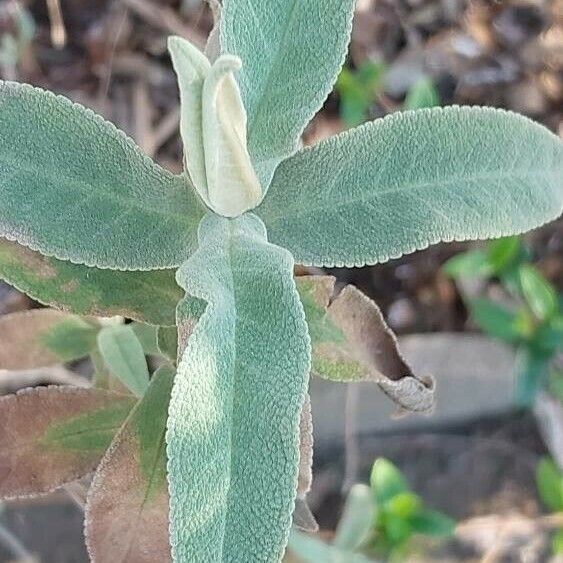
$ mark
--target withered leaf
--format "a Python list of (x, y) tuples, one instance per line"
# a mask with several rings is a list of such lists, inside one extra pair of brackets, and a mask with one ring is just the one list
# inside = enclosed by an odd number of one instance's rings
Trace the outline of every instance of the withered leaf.
[(0, 498), (9, 498), (39, 494), (51, 491), (64, 484), (84, 476), (95, 469), (115, 434), (122, 424), (135, 402), (131, 397), (91, 388), (76, 388), (68, 386), (53, 386), (29, 389), (0, 398)]
[(94, 477), (87, 501), (85, 532), (88, 549), (93, 562), (132, 563), (149, 563), (171, 561), (168, 533), (168, 494), (166, 476), (166, 458), (165, 433), (169, 398), (175, 372), (170, 366), (164, 365), (156, 371), (143, 398), (134, 409), (104, 457)]
[(304, 306), (313, 347), (312, 370), (316, 375), (334, 381), (346, 382), (363, 381), (374, 381), (395, 402), (405, 410), (417, 412), (430, 411), (433, 405), (433, 380), (429, 377), (419, 377), (413, 373), (399, 352), (396, 337), (385, 322), (377, 305), (354, 286), (348, 285), (337, 295), (333, 297), (335, 278), (328, 276), (303, 276), (296, 279), (299, 292)]

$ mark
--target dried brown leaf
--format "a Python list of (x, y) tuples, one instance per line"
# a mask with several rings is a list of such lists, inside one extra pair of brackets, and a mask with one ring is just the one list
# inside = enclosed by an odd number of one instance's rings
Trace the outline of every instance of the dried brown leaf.
[(94, 470), (134, 403), (133, 398), (100, 390), (59, 386), (51, 386), (24, 390), (18, 393), (0, 398), (0, 498), (9, 498), (46, 493), (83, 476)]

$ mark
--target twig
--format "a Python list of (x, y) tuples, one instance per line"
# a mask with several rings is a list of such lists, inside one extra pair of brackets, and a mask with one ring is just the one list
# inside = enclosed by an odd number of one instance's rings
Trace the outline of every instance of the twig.
[(356, 422), (356, 417), (359, 395), (360, 386), (348, 383), (347, 388), (345, 410), (345, 465), (344, 478), (342, 488), (343, 493), (347, 493), (357, 480), (360, 460), (360, 456)]
[(154, 128), (153, 132), (154, 152), (156, 152), (178, 129), (180, 118), (180, 108), (176, 107), (166, 114), (160, 121), (158, 125)]
[(133, 103), (134, 121), (135, 139), (141, 148), (148, 156), (154, 156), (155, 148), (154, 136), (151, 122), (152, 110), (149, 93), (146, 81), (141, 79), (135, 83), (133, 94)]
[(19, 563), (34, 563), (37, 561), (16, 536), (7, 528), (2, 524), (0, 524), (0, 541), (13, 555), (17, 559)]
[(47, 0), (48, 15), (49, 17), (51, 28), (51, 40), (54, 46), (58, 49), (62, 49), (66, 44), (67, 35), (59, 0)]
[(81, 511), (85, 510), (88, 489), (82, 482), (78, 481), (74, 481), (63, 486), (65, 491), (75, 504)]

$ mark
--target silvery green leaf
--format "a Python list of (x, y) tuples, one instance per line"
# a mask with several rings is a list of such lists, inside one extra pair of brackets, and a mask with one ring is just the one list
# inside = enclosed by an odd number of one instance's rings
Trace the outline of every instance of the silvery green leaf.
[(238, 80), (248, 117), (248, 147), (263, 189), (266, 192), (277, 164), (296, 150), (299, 138), (305, 126), (319, 109), (330, 92), (345, 58), (350, 36), (355, 0), (269, 0), (224, 0), (221, 18), (221, 52), (241, 57), (242, 65)]
[[(205, 301), (207, 305), (194, 328), (192, 318), (188, 316), (191, 333), (179, 364), (170, 404), (167, 437), (169, 485), (171, 496), (171, 539), (173, 555), (177, 561), (253, 561), (278, 562), (282, 556), (288, 536), (296, 493), (299, 461), (299, 422), (310, 369), (310, 346), (305, 319), (293, 279), (293, 260), (288, 252), (267, 242), (264, 227), (257, 217), (247, 214), (233, 221), (213, 215), (204, 218), (199, 231), (199, 249), (179, 270), (177, 278), (188, 294)], [(178, 306), (178, 321), (181, 341), (184, 307)]]
[(369, 486), (362, 484), (356, 484), (351, 489), (346, 500), (341, 518), (338, 524), (334, 540), (334, 546), (339, 548), (352, 551), (358, 549), (365, 543), (373, 529), (375, 513), (375, 505), (372, 492)]
[(77, 314), (107, 317), (122, 316), (154, 325), (171, 326), (175, 324), (175, 311), (176, 305), (182, 297), (182, 290), (176, 285), (174, 270), (129, 271), (103, 270), (45, 256), (17, 243), (0, 238), (0, 278), (40, 303)]
[(144, 270), (176, 267), (195, 249), (197, 224), (203, 213), (203, 207), (184, 177), (172, 175), (147, 158), (125, 134), (91, 111), (63, 97), (23, 84), (0, 82), (0, 198), (0, 236), (16, 241), (45, 255), (90, 266), (123, 270)]
[(116, 377), (137, 396), (141, 397), (149, 386), (149, 373), (143, 348), (133, 329), (130, 325), (110, 325), (103, 328), (98, 334), (98, 347), (104, 361), (112, 375)]
[(563, 143), (545, 128), (517, 114), (488, 108), (449, 107), (399, 113), (369, 123), (300, 151), (279, 166), (266, 199), (255, 212), (265, 221), (271, 241), (290, 250), (298, 263), (326, 266), (358, 266), (383, 262), (442, 241), (494, 238), (527, 231), (557, 217), (563, 208)]

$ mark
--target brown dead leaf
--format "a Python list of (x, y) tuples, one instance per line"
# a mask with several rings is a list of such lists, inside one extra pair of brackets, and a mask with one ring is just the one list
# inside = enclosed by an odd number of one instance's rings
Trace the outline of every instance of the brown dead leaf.
[(0, 398), (0, 498), (9, 498), (33, 495), (49, 492), (64, 484), (84, 476), (93, 471), (135, 402), (133, 398), (100, 390), (59, 386), (51, 386), (24, 390), (18, 393)]

